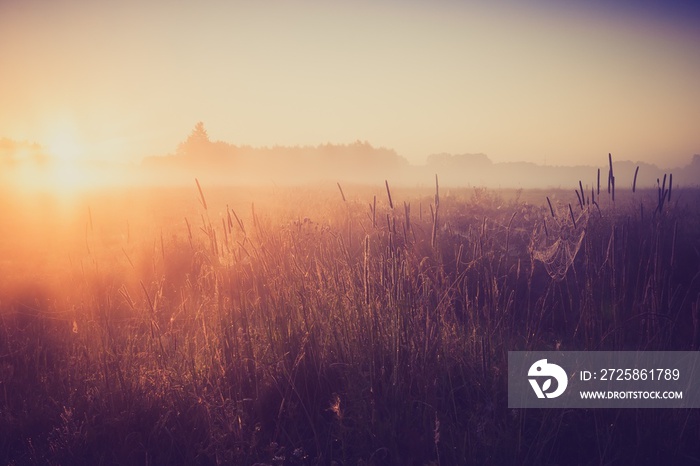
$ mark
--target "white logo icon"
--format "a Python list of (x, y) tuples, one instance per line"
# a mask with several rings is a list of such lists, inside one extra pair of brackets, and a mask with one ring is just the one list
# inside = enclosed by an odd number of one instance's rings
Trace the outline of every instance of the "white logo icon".
[[(551, 363), (547, 363), (547, 359), (542, 359), (535, 362), (530, 368), (528, 372), (528, 377), (536, 377), (528, 379), (538, 398), (555, 398), (561, 395), (565, 390), (567, 386), (568, 380), (566, 372), (560, 366)], [(552, 379), (555, 379), (557, 383), (554, 391), (549, 392), (552, 385)], [(537, 378), (544, 379), (541, 386)]]

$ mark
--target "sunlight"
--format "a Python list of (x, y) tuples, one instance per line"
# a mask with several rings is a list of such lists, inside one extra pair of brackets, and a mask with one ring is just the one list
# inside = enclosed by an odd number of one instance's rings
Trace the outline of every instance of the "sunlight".
[(115, 168), (108, 170), (101, 165), (95, 149), (85, 141), (77, 127), (69, 121), (59, 119), (54, 122), (41, 140), (45, 157), (38, 162), (24, 160), (13, 173), (14, 186), (22, 191), (37, 192), (42, 192), (50, 195), (63, 203), (74, 200), (77, 195), (89, 189), (97, 188), (114, 185), (120, 181), (120, 172)]
[(74, 163), (79, 159), (85, 156), (85, 151), (83, 146), (76, 136), (74, 131), (58, 131), (47, 143), (47, 147), (49, 154), (56, 163), (63, 165), (69, 165)]
[(86, 172), (85, 164), (86, 154), (85, 146), (80, 140), (78, 133), (74, 128), (63, 125), (54, 128), (53, 132), (47, 142), (47, 150), (50, 161), (43, 171), (43, 176), (38, 177), (39, 187), (47, 190), (59, 197), (71, 197), (79, 190), (85, 187), (90, 178)]

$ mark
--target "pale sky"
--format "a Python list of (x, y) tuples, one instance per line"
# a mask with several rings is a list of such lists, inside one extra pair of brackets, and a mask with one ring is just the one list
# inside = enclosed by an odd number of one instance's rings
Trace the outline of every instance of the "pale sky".
[(195, 2), (75, 0), (71, 1), (0, 0), (0, 136), (72, 150), (83, 157), (137, 161), (143, 156), (171, 154), (199, 120), (204, 122), (211, 139), (255, 146), (349, 143), (358, 139), (395, 150), (413, 163), (423, 163), (431, 153), (485, 153), (494, 161), (528, 161), (551, 164), (604, 164), (610, 151), (617, 160), (645, 161), (668, 167), (686, 164), (700, 149), (700, 8), (680, 2), (526, 1), (471, 2), (467, 1), (203, 1)]

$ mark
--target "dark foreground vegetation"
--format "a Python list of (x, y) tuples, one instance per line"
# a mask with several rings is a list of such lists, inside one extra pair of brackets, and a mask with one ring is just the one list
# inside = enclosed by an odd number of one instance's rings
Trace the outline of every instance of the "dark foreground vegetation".
[[(132, 228), (117, 234), (106, 204), (91, 204), (76, 238), (84, 254), (44, 266), (52, 272), (40, 282), (14, 262), (4, 261), (0, 307), (0, 462), (8, 464), (187, 464), (351, 465), (412, 464), (697, 464), (700, 460), (700, 413), (696, 410), (514, 410), (507, 407), (507, 352), (515, 350), (699, 350), (700, 338), (700, 195), (690, 188), (618, 194), (614, 203), (607, 192), (546, 192), (504, 193), (482, 190), (404, 191), (343, 186), (343, 190), (281, 190), (267, 209), (258, 202), (233, 209), (229, 192), (204, 187), (187, 190), (200, 201), (190, 212), (172, 200), (157, 206), (153, 220), (161, 224), (141, 237)], [(63, 257), (58, 244), (50, 257)]]

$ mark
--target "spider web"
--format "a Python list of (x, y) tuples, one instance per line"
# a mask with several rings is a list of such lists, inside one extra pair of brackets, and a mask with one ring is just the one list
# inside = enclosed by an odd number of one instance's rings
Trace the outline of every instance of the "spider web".
[(584, 239), (589, 216), (589, 209), (583, 209), (575, 219), (575, 226), (568, 209), (564, 212), (557, 212), (557, 216), (546, 218), (543, 224), (533, 233), (530, 248), (531, 259), (542, 262), (547, 272), (553, 280), (560, 281), (564, 279), (576, 256)]

